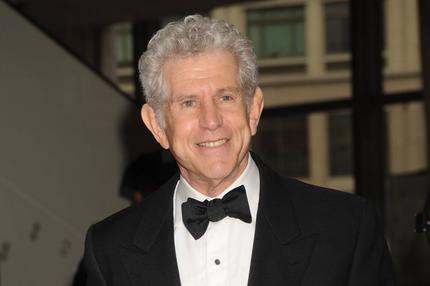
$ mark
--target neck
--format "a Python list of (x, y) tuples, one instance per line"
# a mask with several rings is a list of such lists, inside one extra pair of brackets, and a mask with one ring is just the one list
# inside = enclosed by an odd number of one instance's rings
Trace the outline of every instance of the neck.
[(211, 179), (201, 177), (191, 174), (185, 170), (180, 169), (181, 175), (193, 189), (202, 194), (208, 197), (212, 198), (216, 197), (223, 192), (237, 180), (243, 173), (248, 165), (249, 153), (239, 167), (233, 170), (228, 176), (221, 178), (209, 178)]

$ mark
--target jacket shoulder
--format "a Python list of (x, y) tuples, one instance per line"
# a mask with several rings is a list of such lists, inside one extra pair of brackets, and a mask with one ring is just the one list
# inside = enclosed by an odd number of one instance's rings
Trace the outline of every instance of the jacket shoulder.
[(306, 200), (310, 204), (314, 203), (323, 204), (334, 204), (336, 205), (340, 203), (351, 204), (366, 204), (368, 200), (355, 194), (347, 192), (324, 187), (311, 184), (300, 181), (296, 179), (288, 178), (282, 178), (283, 184), (285, 189), (288, 189), (291, 194), (293, 199), (298, 200)]
[(367, 199), (354, 194), (341, 191), (318, 186), (306, 183), (294, 179), (286, 178), (283, 180), (285, 190), (289, 192), (293, 204), (297, 219), (301, 221), (302, 226), (312, 228), (317, 228), (321, 230), (349, 228), (356, 230), (360, 227), (360, 223), (365, 212), (371, 212), (376, 216), (375, 206)]
[(140, 204), (126, 208), (100, 221), (92, 226), (92, 233), (94, 242), (105, 244), (112, 246), (118, 244), (126, 244), (133, 239), (139, 227), (142, 222), (151, 220), (158, 221), (163, 220), (173, 207), (173, 202), (172, 202), (175, 183), (177, 180), (177, 176), (175, 176), (158, 190), (146, 197)]

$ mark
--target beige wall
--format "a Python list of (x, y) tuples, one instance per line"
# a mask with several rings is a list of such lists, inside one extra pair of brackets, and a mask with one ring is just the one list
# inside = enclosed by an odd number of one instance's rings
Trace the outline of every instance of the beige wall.
[[(124, 121), (134, 109), (130, 102), (49, 39), (42, 33), (0, 1), (0, 133), (0, 252), (5, 243), (10, 243), (11, 247), (6, 261), (0, 261), (2, 285), (70, 285), (72, 277), (83, 252), (83, 241), (86, 230), (90, 224), (124, 207), (129, 204), (118, 196), (120, 183), (126, 160), (132, 156), (132, 151), (126, 149), (124, 139)], [(142, 140), (142, 144), (150, 146), (149, 141)], [(38, 231), (35, 223), (41, 225)], [(37, 240), (31, 240), (36, 233)]]

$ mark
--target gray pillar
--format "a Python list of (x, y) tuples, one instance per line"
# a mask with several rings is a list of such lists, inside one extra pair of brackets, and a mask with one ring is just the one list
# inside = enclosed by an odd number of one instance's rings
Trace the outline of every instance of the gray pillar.
[[(418, 8), (419, 14), (419, 27), (420, 33), (421, 55), (421, 61), (422, 79), (423, 91), (426, 114), (426, 120), (427, 142), (430, 142), (430, 50), (429, 52), (430, 46), (430, 0), (419, 0), (419, 4)], [(430, 150), (427, 150), (428, 157), (427, 162), (428, 170), (430, 170)]]

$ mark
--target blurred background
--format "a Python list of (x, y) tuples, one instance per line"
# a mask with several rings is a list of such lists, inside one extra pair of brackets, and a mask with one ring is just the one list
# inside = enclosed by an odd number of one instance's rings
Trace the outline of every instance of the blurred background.
[(52, 0), (1, 0), (0, 8), (0, 285), (80, 285), (83, 276), (76, 275), (82, 254), (85, 233), (89, 225), (118, 210), (141, 200), (177, 169), (169, 153), (162, 152), (140, 121), (140, 107), (144, 101), (137, 77), (136, 63), (153, 33), (167, 23), (194, 12), (231, 22), (251, 39), (258, 57), (260, 85), (265, 95), (266, 108), (251, 148), (280, 173), (312, 183), (364, 196), (374, 201), (384, 218), (386, 236), (394, 259), (399, 285), (430, 285), (430, 247), (425, 234), (415, 233), (414, 214), (423, 211), (428, 191), (429, 132), (430, 88), (430, 5), (428, 0), (294, 0), (244, 1), (236, 0), (180, 1), (160, 0), (155, 2), (131, 0), (116, 1)]

